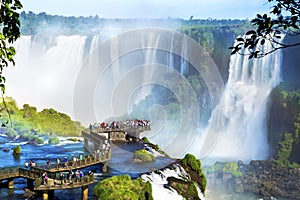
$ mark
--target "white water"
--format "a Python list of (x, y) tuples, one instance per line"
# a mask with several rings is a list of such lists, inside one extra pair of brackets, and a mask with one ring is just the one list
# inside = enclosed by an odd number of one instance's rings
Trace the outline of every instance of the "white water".
[(63, 112), (73, 115), (72, 101), (74, 88), (76, 77), (79, 71), (83, 57), (83, 53), (86, 37), (74, 35), (72, 36), (51, 36), (44, 38), (40, 38), (33, 36), (23, 36), (15, 43), (17, 54), (15, 58), (16, 66), (7, 69), (7, 91), (6, 95), (11, 96), (18, 101), (19, 107), (28, 102), (32, 106), (37, 106), (39, 110), (45, 108), (49, 108), (51, 107)]
[[(188, 178), (188, 176), (186, 172), (183, 168), (178, 165), (175, 165), (175, 169), (173, 170), (167, 168), (163, 170), (159, 170), (158, 172), (152, 172), (149, 174), (144, 174), (140, 177), (145, 181), (149, 181), (151, 183), (152, 189), (152, 195), (154, 199), (155, 200), (163, 200), (167, 199), (178, 200), (182, 200), (183, 198), (182, 196), (178, 194), (176, 190), (172, 189), (168, 189), (163, 186), (168, 183), (167, 178), (170, 177), (174, 177), (179, 179)], [(200, 191), (198, 187), (197, 192), (198, 190), (198, 195), (201, 200), (205, 200), (204, 196)]]
[[(21, 107), (26, 102), (40, 109), (52, 107), (67, 114), (87, 125), (94, 121), (100, 121), (114, 115), (120, 115), (129, 110), (129, 102), (135, 103), (151, 91), (151, 86), (144, 86), (144, 82), (164, 83), (159, 79), (152, 79), (157, 74), (159, 66), (153, 65), (158, 63), (170, 66), (167, 70), (159, 67), (159, 71), (163, 73), (168, 70), (175, 75), (181, 76), (187, 69), (187, 60), (182, 58), (193, 52), (188, 51), (186, 37), (178, 43), (175, 34), (171, 37), (154, 33), (135, 41), (137, 50), (142, 48), (141, 52), (124, 52), (124, 40), (116, 38), (110, 41), (108, 51), (101, 52), (98, 47), (106, 38), (120, 32), (119, 28), (116, 33), (111, 30), (107, 33), (89, 37), (76, 35), (70, 36), (22, 36), (16, 44), (17, 55), (15, 59), (16, 67), (7, 68), (7, 95), (15, 98)], [(195, 115), (181, 113), (182, 117), (177, 132), (171, 131), (167, 132), (162, 125), (161, 118), (167, 119), (164, 115), (160, 118), (157, 134), (149, 135), (154, 142), (167, 150), (170, 155), (180, 157), (187, 151), (187, 147), (190, 147), (190, 151), (202, 158), (207, 156), (219, 159), (232, 159), (237, 160), (264, 159), (267, 155), (267, 148), (265, 121), (266, 113), (266, 105), (270, 91), (280, 82), (280, 52), (278, 51), (261, 59), (254, 59), (249, 62), (248, 58), (237, 55), (231, 57), (228, 82), (223, 97), (212, 113), (209, 126), (204, 134), (197, 133), (198, 127), (197, 111), (199, 106), (196, 101), (183, 101), (188, 105), (181, 104), (181, 109), (185, 110), (190, 107), (194, 108)], [(79, 104), (82, 108), (79, 118), (75, 118), (73, 104), (74, 100), (75, 82), (84, 75), (83, 80), (93, 87), (90, 91), (83, 93), (90, 88), (83, 88)], [(178, 75), (171, 71), (175, 67), (175, 54), (166, 54), (166, 58), (159, 60), (158, 55), (160, 46), (164, 41), (169, 42), (169, 51), (175, 52), (178, 48), (181, 62)], [(115, 59), (107, 66), (102, 66), (99, 57), (107, 58), (106, 54)], [(84, 65), (88, 65), (84, 72), (80, 71)], [(164, 108), (160, 105), (159, 110), (163, 115)], [(87, 111), (86, 105), (91, 107), (92, 112)], [(187, 97), (191, 99), (190, 93), (186, 91)], [(169, 84), (163, 86), (173, 88)], [(144, 71), (139, 70), (142, 65)], [(137, 58), (138, 53), (143, 54)], [(173, 89), (175, 96), (177, 91)], [(198, 134), (199, 138), (193, 138)], [(99, 76), (99, 71), (103, 72)], [(196, 104), (191, 106), (191, 102)], [(184, 78), (183, 82), (187, 82)]]
[[(281, 52), (277, 51), (262, 58), (249, 60), (247, 56), (235, 55), (231, 56), (230, 62), (229, 77), (224, 93), (219, 105), (213, 111), (209, 126), (206, 130), (204, 137), (201, 138), (202, 147), (200, 156), (214, 158), (217, 160), (231, 159), (238, 160), (265, 159), (268, 155), (268, 150), (266, 128), (266, 108), (270, 92), (280, 81)], [(271, 45), (266, 44), (265, 51), (271, 50)]]

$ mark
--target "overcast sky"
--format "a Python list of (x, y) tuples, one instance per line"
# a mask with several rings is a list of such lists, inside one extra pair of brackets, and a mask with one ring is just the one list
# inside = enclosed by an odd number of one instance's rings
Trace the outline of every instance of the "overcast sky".
[(252, 18), (258, 13), (268, 12), (271, 5), (267, 4), (267, 0), (253, 0), (249, 1), (243, 0), (23, 0), (22, 3), (25, 11), (32, 11), (36, 13), (45, 12), (49, 14), (54, 14), (68, 16), (93, 16), (97, 15), (101, 18), (169, 18), (167, 17), (176, 18), (182, 18), (187, 19), (191, 17), (205, 19), (209, 18), (218, 19), (226, 19), (230, 18), (233, 19), (237, 18), (241, 19)]

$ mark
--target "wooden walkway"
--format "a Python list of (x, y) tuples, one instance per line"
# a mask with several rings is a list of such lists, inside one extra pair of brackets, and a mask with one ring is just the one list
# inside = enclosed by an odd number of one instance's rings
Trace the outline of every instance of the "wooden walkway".
[(31, 167), (27, 169), (25, 167), (21, 167), (7, 168), (0, 169), (0, 180), (4, 180), (16, 178), (24, 178), (34, 180), (41, 178), (42, 174), (45, 172), (47, 173), (48, 177), (53, 179), (58, 178), (59, 173), (69, 171), (70, 169), (74, 171), (102, 163), (109, 161), (109, 160), (111, 156), (111, 150), (108, 151), (100, 155), (90, 155), (85, 157), (80, 160), (75, 161), (71, 160), (57, 164), (45, 165), (38, 165), (34, 167)]
[(56, 179), (48, 179), (47, 183), (43, 184), (43, 182), (42, 178), (37, 178), (34, 187), (35, 192), (36, 191), (55, 190), (69, 189), (86, 186), (94, 182), (94, 175), (92, 174), (90, 175), (86, 175), (79, 179), (76, 178), (60, 180)]

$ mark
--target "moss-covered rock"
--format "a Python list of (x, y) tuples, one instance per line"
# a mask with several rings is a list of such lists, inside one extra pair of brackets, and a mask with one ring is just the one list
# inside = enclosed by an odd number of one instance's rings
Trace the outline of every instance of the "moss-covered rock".
[(156, 157), (147, 151), (143, 149), (142, 150), (138, 150), (134, 152), (134, 160), (137, 162), (151, 162), (156, 160)]
[(55, 145), (60, 143), (60, 141), (58, 137), (51, 137), (48, 142), (49, 142), (49, 144)]
[(207, 182), (204, 174), (202, 171), (201, 161), (191, 154), (186, 154), (184, 158), (180, 161), (181, 164), (187, 172), (188, 173), (190, 174), (192, 181), (196, 182), (199, 186), (202, 193), (204, 194), (205, 192)]
[(223, 170), (223, 172), (227, 174), (231, 174), (233, 177), (237, 178), (242, 177), (243, 173), (238, 170), (238, 163), (234, 162), (229, 162), (225, 163), (225, 164), (222, 170)]
[(169, 185), (176, 190), (178, 194), (182, 196), (186, 199), (200, 200), (200, 198), (198, 196), (198, 192), (196, 187), (197, 187), (194, 181), (184, 180), (173, 177), (167, 177), (168, 185)]
[(20, 155), (21, 153), (21, 147), (19, 145), (17, 146), (13, 149), (13, 155)]
[(93, 191), (94, 195), (96, 195), (99, 200), (153, 200), (151, 184), (148, 182), (144, 182), (140, 179), (132, 180), (131, 179), (129, 175), (122, 175), (120, 176), (114, 176), (112, 177), (99, 182), (94, 188)]

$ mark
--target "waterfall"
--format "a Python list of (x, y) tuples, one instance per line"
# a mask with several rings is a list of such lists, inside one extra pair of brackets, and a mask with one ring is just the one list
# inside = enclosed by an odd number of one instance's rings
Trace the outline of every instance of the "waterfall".
[[(183, 98), (178, 100), (181, 110), (186, 111), (192, 107), (193, 114), (181, 112), (180, 127), (168, 132), (160, 126), (157, 130), (162, 130), (150, 139), (162, 146), (177, 149), (173, 156), (185, 153), (187, 146), (194, 142), (193, 146), (195, 153), (201, 157), (209, 156), (242, 159), (262, 159), (266, 157), (268, 152), (265, 123), (266, 107), (270, 91), (280, 82), (280, 52), (278, 51), (261, 59), (249, 59), (240, 55), (233, 55), (230, 59), (229, 78), (222, 98), (212, 113), (209, 125), (198, 138), (194, 140), (194, 136), (199, 122), (198, 117), (199, 106), (191, 88), (182, 95), (182, 91), (171, 84), (181, 84), (187, 89), (188, 82), (184, 75), (193, 72), (189, 67), (200, 61), (205, 61), (205, 67), (209, 63), (207, 57), (196, 52), (193, 48), (189, 47), (190, 43), (189, 38), (170, 31), (163, 30), (159, 32), (153, 29), (130, 31), (117, 35), (122, 31), (108, 28), (109, 32), (88, 36), (71, 35), (67, 36), (22, 36), (15, 45), (17, 52), (15, 59), (16, 67), (7, 68), (7, 95), (15, 98), (20, 106), (25, 103), (36, 106), (40, 109), (52, 107), (62, 112), (67, 113), (74, 117), (74, 99), (78, 100), (79, 118), (74, 118), (86, 125), (95, 120), (104, 120), (111, 116), (117, 116), (129, 111), (130, 104), (138, 102), (151, 92), (151, 84), (159, 84), (172, 91), (175, 96)], [(80, 98), (74, 98), (74, 91), (80, 86)], [(178, 82), (172, 83), (164, 80), (170, 77)], [(164, 114), (164, 104), (156, 107)], [(271, 49), (271, 45), (266, 44), (265, 50)], [(200, 76), (208, 72), (199, 70)], [(168, 72), (170, 76), (158, 76)], [(182, 145), (183, 138), (189, 141)], [(211, 94), (212, 100), (217, 95)], [(78, 81), (82, 85), (75, 85)], [(215, 90), (207, 88), (210, 92)], [(175, 146), (179, 145), (182, 149)]]
[[(209, 125), (204, 134), (205, 139), (201, 138), (202, 142), (201, 157), (207, 156), (217, 159), (233, 159), (238, 160), (265, 159), (268, 155), (268, 146), (266, 130), (266, 109), (269, 95), (271, 91), (280, 81), (281, 52), (277, 51), (262, 58), (249, 60), (247, 56), (243, 56), (238, 54), (232, 55), (230, 59), (229, 78), (222, 98), (218, 106), (213, 110)], [(271, 44), (266, 44), (263, 50), (267, 52), (272, 48)]]
[[(163, 199), (182, 200), (183, 198), (182, 196), (178, 194), (176, 190), (170, 187), (166, 188), (165, 186), (168, 185), (167, 177), (174, 177), (178, 179), (187, 180), (189, 180), (189, 176), (185, 170), (179, 165), (178, 164), (174, 164), (171, 166), (175, 169), (164, 168), (166, 169), (160, 170), (155, 171), (157, 172), (153, 172), (146, 174), (142, 174), (141, 177), (144, 181), (148, 181), (151, 183), (152, 189), (152, 193), (153, 199)], [(199, 199), (201, 200), (205, 200), (205, 198), (201, 191), (198, 187), (196, 187), (198, 194)]]
[(72, 35), (74, 36), (21, 36), (15, 44), (15, 46), (17, 53), (15, 57), (16, 66), (7, 68), (7, 90), (6, 95), (15, 98), (20, 106), (26, 103), (36, 106), (40, 109), (51, 107), (66, 113), (72, 115), (72, 101), (74, 86), (77, 74), (80, 68), (83, 57), (86, 36)]

